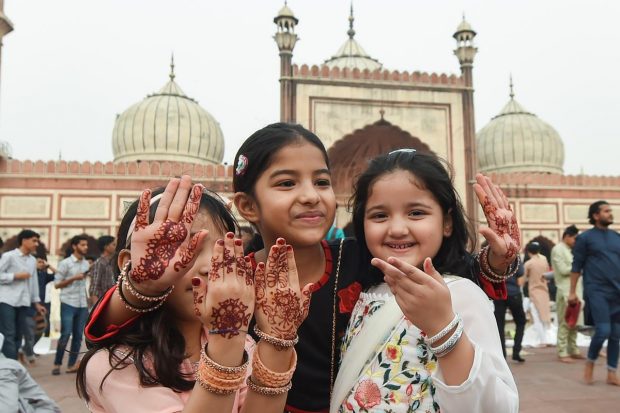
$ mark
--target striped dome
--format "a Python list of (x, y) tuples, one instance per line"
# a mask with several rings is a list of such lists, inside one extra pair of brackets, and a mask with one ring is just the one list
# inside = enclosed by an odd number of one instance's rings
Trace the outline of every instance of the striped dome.
[(224, 152), (224, 137), (218, 122), (194, 100), (186, 96), (174, 80), (174, 75), (172, 71), (169, 82), (159, 91), (148, 96), (142, 101), (133, 105), (117, 117), (114, 128), (112, 142), (115, 162), (122, 162), (147, 160), (189, 162), (199, 164), (221, 164)]
[(477, 133), (476, 139), (478, 160), (480, 171), (485, 173), (494, 172), (502, 173), (507, 172), (537, 172), (561, 174), (563, 172), (564, 150), (562, 139), (555, 129), (532, 113), (528, 112), (515, 100), (511, 91), (511, 98), (499, 114)]

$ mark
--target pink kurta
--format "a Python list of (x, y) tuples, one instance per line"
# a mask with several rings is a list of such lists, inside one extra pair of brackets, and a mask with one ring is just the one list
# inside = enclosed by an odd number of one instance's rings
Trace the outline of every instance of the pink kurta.
[(543, 274), (549, 271), (550, 269), (548, 262), (545, 256), (540, 254), (536, 254), (524, 264), (525, 272), (525, 276), (528, 281), (528, 290), (530, 299), (536, 308), (543, 323), (550, 323), (550, 304), (548, 284)]
[[(176, 393), (171, 389), (163, 386), (147, 387), (140, 386), (138, 372), (133, 363), (122, 369), (113, 371), (106, 377), (101, 391), (99, 386), (106, 375), (110, 370), (109, 353), (105, 350), (100, 350), (88, 362), (86, 369), (86, 379), (87, 389), (90, 399), (88, 406), (91, 412), (98, 413), (119, 413), (123, 412), (140, 413), (164, 413), (181, 412), (191, 395), (191, 391)], [(244, 384), (235, 397), (233, 412), (239, 412), (248, 390)], [(251, 358), (254, 346), (254, 342), (248, 334), (245, 347)], [(187, 358), (180, 369), (184, 373), (192, 373), (192, 364)], [(246, 375), (251, 375), (251, 361)]]

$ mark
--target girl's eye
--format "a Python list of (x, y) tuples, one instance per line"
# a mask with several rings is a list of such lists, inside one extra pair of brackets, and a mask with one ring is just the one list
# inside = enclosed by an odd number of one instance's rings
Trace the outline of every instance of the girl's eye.
[(424, 215), (424, 212), (419, 210), (414, 210), (409, 213), (409, 216), (418, 217), (420, 217)]
[(281, 181), (276, 184), (276, 186), (281, 187), (293, 187), (295, 184), (295, 182), (291, 180), (284, 180), (286, 181)]
[(372, 220), (380, 220), (385, 219), (387, 218), (387, 214), (380, 212), (372, 214), (369, 218)]
[(316, 185), (320, 186), (327, 187), (331, 186), (331, 181), (328, 179), (319, 179), (318, 181), (317, 179)]

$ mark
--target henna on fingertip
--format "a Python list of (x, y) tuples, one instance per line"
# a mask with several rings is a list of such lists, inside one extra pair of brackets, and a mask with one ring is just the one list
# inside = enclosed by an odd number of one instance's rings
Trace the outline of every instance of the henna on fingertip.
[(147, 189), (142, 192), (139, 200), (138, 207), (136, 212), (134, 232), (138, 232), (138, 231), (147, 227), (148, 225), (149, 212), (151, 195), (151, 190)]

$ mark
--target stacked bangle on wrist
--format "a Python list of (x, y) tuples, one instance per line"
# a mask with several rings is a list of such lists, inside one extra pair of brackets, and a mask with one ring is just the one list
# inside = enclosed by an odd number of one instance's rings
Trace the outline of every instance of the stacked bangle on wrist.
[(452, 351), (456, 346), (458, 342), (462, 335), (464, 329), (462, 320), (459, 318), (456, 328), (449, 338), (445, 342), (440, 345), (435, 347), (431, 346), (428, 347), (431, 352), (438, 358), (444, 357)]
[(479, 256), (480, 270), (481, 276), (487, 280), (492, 283), (503, 283), (507, 279), (515, 275), (518, 270), (520, 262), (520, 257), (517, 255), (516, 259), (509, 265), (504, 274), (498, 274), (492, 269), (488, 258), (490, 250), (490, 246), (485, 246), (481, 251)]
[(243, 384), (246, 374), (249, 362), (247, 352), (244, 350), (242, 365), (233, 367), (222, 366), (211, 359), (207, 354), (207, 346), (201, 352), (201, 356), (198, 369), (196, 373), (196, 381), (206, 390), (212, 393), (220, 395), (228, 395), (237, 391)]
[(298, 334), (292, 339), (284, 339), (275, 337), (267, 334), (259, 329), (258, 325), (254, 325), (254, 331), (259, 338), (264, 341), (280, 349), (293, 347), (298, 343), (299, 339)]
[[(117, 281), (117, 288), (119, 297), (127, 309), (134, 312), (143, 313), (151, 312), (161, 307), (174, 288), (174, 284), (161, 294), (157, 296), (146, 295), (137, 291), (133, 284), (131, 283), (129, 271), (131, 266), (131, 262), (128, 262), (121, 272)], [(123, 290), (124, 286), (130, 294), (141, 301), (154, 304), (144, 307), (137, 306), (128, 301)]]
[(433, 336), (425, 338), (424, 340), (427, 346), (431, 346), (444, 337), (449, 333), (462, 321), (460, 315), (456, 313), (450, 323), (439, 332)]

